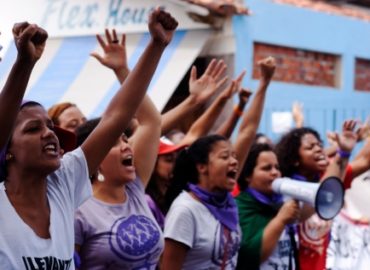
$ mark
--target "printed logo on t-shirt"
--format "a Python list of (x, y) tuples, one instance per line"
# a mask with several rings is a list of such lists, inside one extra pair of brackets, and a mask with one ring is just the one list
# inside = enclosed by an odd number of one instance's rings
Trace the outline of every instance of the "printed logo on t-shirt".
[[(290, 253), (293, 257), (293, 254), (291, 254), (292, 250), (290, 237), (286, 231), (284, 231), (280, 237), (280, 238), (275, 248), (270, 256), (265, 262), (261, 264), (260, 269), (263, 270), (287, 270), (289, 269), (289, 265)], [(292, 256), (291, 261), (291, 263), (294, 263), (294, 259)], [(292, 267), (293, 270), (296, 267)]]
[(112, 250), (117, 256), (123, 260), (131, 261), (132, 262), (145, 261), (145, 266), (140, 267), (149, 267), (157, 264), (161, 249), (158, 245), (160, 238), (160, 233), (158, 228), (150, 218), (142, 215), (131, 215), (131, 216), (118, 219), (112, 226), (109, 244)]
[[(213, 249), (212, 256), (212, 260), (215, 265), (220, 266), (224, 265), (225, 267), (229, 265), (233, 270), (236, 266), (236, 256), (239, 249), (240, 243), (240, 235), (238, 231), (233, 231), (231, 232), (223, 227), (220, 223), (217, 227)], [(235, 256), (235, 261), (234, 259)]]
[(317, 214), (315, 214), (305, 221), (306, 222), (301, 223), (301, 228), (300, 232), (302, 237), (304, 237), (304, 240), (310, 244), (311, 245), (319, 245), (320, 247), (322, 240), (326, 237), (330, 230), (332, 223), (332, 221), (328, 221), (320, 219)]
[(24, 263), (26, 270), (69, 270), (72, 262), (72, 259), (66, 260), (62, 260), (51, 256), (45, 257), (24, 257), (23, 255), (22, 259)]
[(278, 245), (278, 254), (280, 258), (283, 257), (289, 257), (289, 254), (291, 250), (291, 243), (290, 239), (284, 239), (286, 240), (282, 240), (277, 243)]
[(328, 250), (327, 268), (330, 269), (357, 269), (355, 270), (369, 269), (370, 257), (370, 229), (369, 225), (352, 223), (351, 221), (347, 221), (340, 217), (335, 219), (333, 227), (332, 226), (331, 241)]

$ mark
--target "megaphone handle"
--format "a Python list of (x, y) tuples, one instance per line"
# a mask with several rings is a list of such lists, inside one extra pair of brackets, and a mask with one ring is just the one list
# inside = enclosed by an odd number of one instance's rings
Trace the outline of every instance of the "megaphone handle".
[(284, 198), (284, 202), (291, 200), (293, 200), (297, 201), (301, 210), (302, 210), (305, 203), (302, 201), (300, 201), (290, 196), (285, 195)]
[[(304, 208), (305, 202), (297, 200), (290, 196), (285, 195), (283, 200), (284, 202), (284, 203), (290, 200), (294, 200), (297, 201), (300, 209), (300, 211), (301, 213)], [(300, 223), (300, 220), (296, 220), (293, 224), (297, 224)]]

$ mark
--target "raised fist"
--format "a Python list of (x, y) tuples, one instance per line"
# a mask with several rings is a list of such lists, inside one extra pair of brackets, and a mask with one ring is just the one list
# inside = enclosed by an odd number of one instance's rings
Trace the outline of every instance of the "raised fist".
[(40, 45), (44, 43), (47, 40), (48, 36), (47, 32), (43, 29), (39, 27), (35, 34), (31, 37), (31, 41), (36, 45)]
[(18, 58), (32, 62), (36, 62), (41, 56), (43, 52), (45, 47), (45, 43), (48, 37), (47, 32), (43, 29), (34, 24), (30, 24), (27, 22), (23, 22), (21, 23), (16, 23), (13, 28), (13, 34), (15, 42), (18, 52)]
[(167, 12), (158, 8), (157, 8), (150, 14), (148, 26), (149, 26), (149, 30), (151, 34), (153, 41), (161, 44), (165, 46), (169, 44), (172, 38), (174, 31), (177, 27), (178, 26), (178, 22)]
[(266, 80), (271, 80), (272, 77), (275, 71), (276, 65), (276, 63), (275, 58), (271, 57), (268, 57), (259, 61), (258, 64), (260, 68), (262, 78)]

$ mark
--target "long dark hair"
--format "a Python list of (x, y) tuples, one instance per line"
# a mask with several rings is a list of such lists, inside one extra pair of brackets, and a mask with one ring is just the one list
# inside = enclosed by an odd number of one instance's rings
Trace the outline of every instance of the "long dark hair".
[[(159, 185), (157, 181), (160, 177), (155, 169), (154, 169), (152, 173), (149, 181), (146, 187), (145, 191), (153, 200), (161, 211), (163, 213), (167, 212), (166, 211), (165, 200), (165, 194), (162, 194)], [(155, 168), (156, 168), (158, 163), (158, 160), (160, 156), (157, 156), (157, 158)]]
[(76, 129), (77, 143), (78, 146), (81, 146), (82, 144), (96, 127), (99, 123), (101, 119), (100, 117), (98, 118), (91, 119), (82, 124)]
[(238, 179), (238, 183), (240, 190), (244, 190), (247, 188), (248, 184), (246, 180), (246, 178), (252, 175), (253, 171), (256, 166), (259, 155), (263, 152), (274, 152), (274, 150), (271, 145), (264, 143), (265, 144), (258, 143), (254, 143), (251, 147), (247, 158), (241, 171), (240, 175)]
[(178, 156), (175, 164), (173, 174), (173, 178), (170, 185), (166, 195), (166, 210), (168, 210), (174, 199), (179, 195), (182, 190), (187, 190), (187, 184), (191, 183), (195, 184), (198, 183), (199, 176), (198, 171), (196, 167), (197, 164), (207, 164), (208, 162), (209, 154), (212, 150), (215, 144), (220, 141), (227, 141), (226, 137), (219, 135), (210, 135), (198, 139), (188, 148), (181, 151)]
[(290, 177), (292, 174), (297, 173), (297, 164), (300, 160), (299, 151), (301, 144), (302, 137), (307, 134), (311, 134), (317, 138), (321, 143), (322, 141), (319, 134), (316, 130), (308, 127), (303, 127), (301, 128), (296, 128), (287, 133), (283, 136), (281, 138), (275, 147), (276, 152), (278, 157), (278, 161), (280, 165), (282, 176), (286, 176)]

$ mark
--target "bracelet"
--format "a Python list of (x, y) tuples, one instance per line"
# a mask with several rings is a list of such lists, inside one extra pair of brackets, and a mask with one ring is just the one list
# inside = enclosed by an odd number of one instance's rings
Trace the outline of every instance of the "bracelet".
[(337, 151), (337, 152), (341, 158), (347, 158), (348, 160), (349, 156), (350, 158), (351, 152), (344, 151), (340, 149)]
[(238, 105), (237, 105), (235, 106), (234, 107), (234, 111), (237, 116), (241, 117), (243, 113), (242, 109), (241, 111)]

